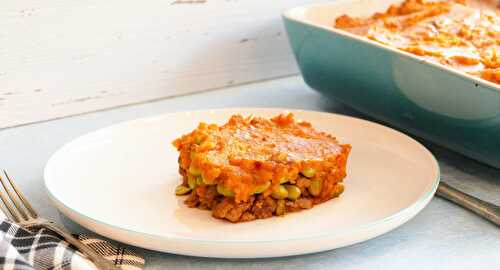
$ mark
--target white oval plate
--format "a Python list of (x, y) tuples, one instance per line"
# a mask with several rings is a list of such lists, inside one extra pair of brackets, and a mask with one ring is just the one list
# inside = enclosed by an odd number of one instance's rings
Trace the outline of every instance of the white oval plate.
[(235, 113), (268, 117), (282, 113), (284, 109), (241, 108), (235, 109), (172, 113), (150, 118), (141, 119), (105, 128), (81, 137), (64, 146), (51, 157), (46, 166), (44, 176), (49, 195), (58, 209), (72, 220), (97, 233), (122, 242), (154, 250), (178, 254), (209, 257), (240, 258), (270, 257), (303, 254), (333, 249), (373, 238), (394, 229), (413, 217), (426, 206), (433, 196), (439, 181), (439, 167), (431, 153), (419, 143), (404, 134), (378, 124), (350, 117), (326, 113), (307, 111), (291, 111), (300, 119), (312, 122), (315, 128), (336, 135), (342, 143), (350, 143), (353, 147), (348, 163), (348, 175), (345, 181), (346, 190), (341, 197), (316, 206), (309, 210), (273, 218), (245, 223), (233, 224), (212, 218), (210, 211), (188, 208), (183, 203), (184, 197), (175, 197), (174, 190), (180, 181), (177, 160), (178, 155), (171, 143), (175, 138), (194, 129), (200, 121), (222, 123)]

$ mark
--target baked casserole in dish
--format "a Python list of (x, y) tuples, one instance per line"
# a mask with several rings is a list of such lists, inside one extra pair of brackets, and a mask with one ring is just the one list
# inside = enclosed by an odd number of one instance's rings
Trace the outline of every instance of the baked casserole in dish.
[(490, 0), (463, 1), (459, 0), (433, 1), (411, 0), (340, 0), (332, 3), (311, 5), (294, 8), (285, 12), (283, 17), (291, 46), (305, 82), (314, 89), (357, 110), (401, 129), (439, 144), (500, 169), (500, 90), (499, 77), (500, 41), (499, 2)]

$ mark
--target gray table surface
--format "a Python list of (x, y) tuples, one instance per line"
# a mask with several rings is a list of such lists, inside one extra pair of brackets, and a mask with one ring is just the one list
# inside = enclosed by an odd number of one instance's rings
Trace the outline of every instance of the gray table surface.
[[(500, 269), (500, 230), (486, 221), (465, 210), (439, 198), (434, 198), (428, 206), (412, 220), (391, 232), (368, 241), (340, 249), (309, 255), (267, 259), (228, 260), (190, 257), (168, 254), (133, 248), (146, 257), (146, 269), (245, 269), (425, 269)], [(60, 215), (49, 201), (44, 189), (42, 175), (44, 166), (51, 154), (64, 144), (85, 133), (123, 121), (175, 111), (227, 107), (283, 107), (327, 111), (363, 117), (336, 102), (326, 99), (308, 88), (299, 77), (285, 78), (173, 98), (145, 104), (131, 106), (14, 128), (0, 130), (0, 167), (7, 169), (42, 215), (63, 225), (74, 232), (89, 232)], [(464, 191), (483, 199), (500, 204), (500, 170), (489, 167), (424, 141), (420, 140), (432, 151), (439, 161), (443, 180)], [(91, 198), (92, 194), (81, 194)]]

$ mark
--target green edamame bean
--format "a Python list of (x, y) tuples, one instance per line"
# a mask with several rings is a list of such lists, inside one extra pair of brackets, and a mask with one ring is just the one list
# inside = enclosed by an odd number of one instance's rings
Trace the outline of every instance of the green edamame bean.
[(289, 180), (286, 176), (282, 176), (284, 177), (280, 178), (280, 184), (283, 184), (289, 182)]
[(312, 196), (317, 196), (321, 193), (322, 187), (322, 180), (318, 179), (313, 179), (311, 182), (311, 184), (308, 189)]
[(253, 194), (259, 194), (263, 192), (270, 187), (271, 183), (272, 182), (267, 181), (266, 183), (260, 185), (255, 188)]
[(188, 184), (189, 188), (193, 189), (196, 188), (197, 184), (197, 180), (195, 179), (198, 178), (192, 175), (188, 175)]
[(300, 197), (301, 193), (301, 189), (294, 185), (285, 185), (286, 190), (288, 191), (288, 195), (287, 198), (291, 200), (295, 200)]
[(277, 206), (275, 212), (276, 215), (280, 216), (285, 214), (286, 209), (285, 204), (285, 200), (283, 199), (279, 200), (278, 199)]
[(190, 188), (183, 185), (178, 185), (175, 190), (175, 194), (178, 195), (184, 195), (190, 192), (191, 190)]
[(190, 173), (195, 176), (201, 175), (201, 170), (192, 165), (191, 165), (188, 170), (189, 172)]
[(282, 185), (279, 186), (273, 190), (271, 196), (276, 199), (283, 199), (287, 198), (288, 194), (288, 192), (286, 188)]
[(202, 185), (204, 182), (203, 177), (200, 175), (196, 177), (196, 184), (198, 185)]
[(234, 196), (234, 192), (233, 192), (226, 188), (221, 184), (218, 184), (217, 187), (217, 192), (222, 195), (226, 197), (232, 197)]
[(345, 188), (344, 186), (345, 185), (341, 183), (337, 183), (334, 188), (333, 195), (333, 197), (336, 197), (343, 193)]
[(311, 178), (315, 176), (316, 172), (317, 171), (313, 168), (304, 168), (301, 172), (301, 174), (308, 178)]

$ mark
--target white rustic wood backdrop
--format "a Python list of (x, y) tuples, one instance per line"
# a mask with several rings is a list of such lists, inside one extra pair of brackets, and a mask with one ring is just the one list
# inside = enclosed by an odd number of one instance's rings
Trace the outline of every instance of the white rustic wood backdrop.
[(302, 0), (157, 0), (143, 1), (109, 0), (46, 0), (42, 1), (4, 0), (0, 4), (0, 129), (13, 126), (163, 98), (183, 94), (294, 74), (298, 72), (289, 48), (281, 19), (281, 12), (287, 8), (308, 3), (326, 1)]

